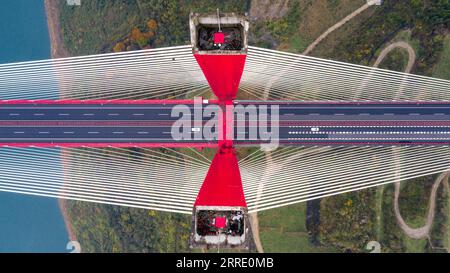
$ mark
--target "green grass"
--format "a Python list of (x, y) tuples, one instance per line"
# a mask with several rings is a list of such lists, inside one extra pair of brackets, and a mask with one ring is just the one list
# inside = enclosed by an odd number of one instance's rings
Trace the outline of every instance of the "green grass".
[(404, 252), (411, 253), (422, 253), (426, 252), (426, 249), (427, 239), (414, 239), (410, 238), (406, 235), (403, 235), (403, 243), (406, 249), (406, 251)]
[(277, 230), (267, 229), (260, 232), (260, 236), (263, 243), (264, 250), (266, 253), (281, 252), (295, 253), (302, 252), (309, 252), (313, 253), (318, 252), (337, 252), (330, 248), (317, 247), (312, 245), (309, 241), (307, 234), (303, 233), (285, 232), (281, 232)]
[(381, 241), (383, 237), (383, 200), (384, 186), (380, 186), (376, 188), (375, 198), (376, 202), (375, 213), (375, 232), (377, 241)]
[(292, 52), (300, 53), (302, 52), (306, 49), (309, 44), (308, 43), (305, 39), (301, 37), (299, 33), (295, 33), (290, 39), (290, 45), (289, 45), (291, 53)]
[(290, 252), (294, 253), (305, 252), (336, 252), (335, 249), (316, 246), (310, 243), (309, 237), (306, 228), (306, 203), (301, 203), (293, 205), (265, 211), (258, 213), (259, 227), (259, 232), (264, 251), (268, 253), (275, 252)]
[(306, 219), (306, 203), (300, 203), (294, 205), (260, 212), (258, 215), (259, 224), (260, 228), (271, 228), (276, 229), (283, 232), (306, 232), (306, 227), (305, 223)]
[(400, 72), (404, 72), (408, 62), (409, 56), (406, 50), (402, 48), (396, 48), (394, 49), (388, 53), (381, 63), (379, 67), (379, 68), (391, 70)]
[(444, 186), (447, 194), (446, 197), (445, 210), (447, 214), (445, 222), (445, 226), (446, 228), (444, 233), (443, 236), (444, 247), (446, 248), (449, 253), (450, 251), (450, 188), (448, 180)]
[(434, 69), (433, 76), (434, 77), (450, 80), (450, 35), (446, 35), (446, 36), (444, 40), (444, 46), (440, 60), (437, 64)]

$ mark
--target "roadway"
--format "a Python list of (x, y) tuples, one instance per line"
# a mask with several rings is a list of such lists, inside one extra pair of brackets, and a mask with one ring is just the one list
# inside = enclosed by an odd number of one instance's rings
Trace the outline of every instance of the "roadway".
[[(269, 104), (261, 102), (257, 105), (275, 106), (279, 107), (279, 134), (278, 142), (282, 145), (392, 145), (396, 144), (421, 145), (445, 145), (450, 144), (450, 103), (395, 103), (391, 102), (363, 103), (346, 103), (342, 102), (324, 103), (296, 103), (274, 102)], [(260, 134), (255, 138), (244, 140), (236, 140), (236, 144), (247, 144), (266, 143), (271, 141), (263, 141)], [(245, 134), (238, 134), (249, 138), (249, 131), (251, 127), (247, 126)], [(239, 102), (243, 104), (254, 104), (254, 102)], [(272, 118), (269, 110), (267, 119)]]
[[(7, 145), (14, 146), (21, 143), (29, 143), (35, 145), (42, 143), (52, 143), (56, 144), (67, 143), (77, 143), (82, 144), (103, 143), (107, 144), (118, 143), (150, 143), (161, 144), (174, 142), (171, 131), (173, 124), (180, 116), (171, 116), (174, 105), (168, 104), (83, 104), (27, 104), (23, 103), (17, 104), (7, 103), (9, 104), (0, 104), (0, 142), (3, 146)], [(192, 131), (190, 139), (177, 140), (176, 143), (200, 143), (205, 144), (210, 142), (196, 137)], [(188, 110), (193, 112), (193, 104), (186, 104)], [(187, 113), (189, 120), (193, 122), (193, 116)]]
[[(257, 105), (260, 115), (263, 104), (269, 109), (266, 116), (269, 121), (275, 117), (271, 107), (278, 108), (279, 125), (278, 132), (272, 136), (272, 141), (278, 142), (282, 145), (374, 145), (411, 144), (445, 145), (450, 144), (450, 103), (394, 103), (390, 102), (380, 103), (297, 103), (275, 102), (267, 103), (243, 101), (237, 101), (236, 105), (248, 106)], [(0, 145), (30, 144), (49, 143), (53, 144), (66, 143), (126, 143), (131, 144), (144, 143), (165, 144), (176, 143), (180, 144), (215, 145), (218, 141), (205, 139), (196, 132), (190, 132), (188, 139), (174, 140), (172, 133), (172, 128), (180, 115), (172, 115), (174, 105), (168, 104), (47, 104), (10, 104), (0, 104)], [(271, 141), (263, 138), (258, 129), (255, 136), (250, 134), (257, 126), (250, 121), (242, 127), (235, 126), (235, 144), (240, 145), (254, 145)], [(194, 124), (194, 104), (186, 104), (185, 109), (190, 121)], [(200, 123), (205, 123), (210, 118), (203, 118)]]

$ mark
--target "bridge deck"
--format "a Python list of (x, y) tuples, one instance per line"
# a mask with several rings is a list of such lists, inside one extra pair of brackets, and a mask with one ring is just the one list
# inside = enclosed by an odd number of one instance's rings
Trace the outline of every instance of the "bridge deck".
[[(195, 147), (215, 147), (217, 140), (208, 140), (203, 137), (196, 138), (193, 131), (190, 139), (174, 140), (171, 130), (175, 122), (179, 119), (178, 115), (171, 115), (176, 103), (182, 103), (191, 114), (190, 121), (203, 124), (210, 119), (202, 117), (200, 121), (194, 118), (194, 104), (189, 101), (161, 102), (157, 103), (119, 102), (100, 103), (100, 101), (63, 103), (21, 101), (16, 103), (10, 102), (0, 102), (0, 145), (17, 146), (102, 146)], [(450, 103), (441, 102), (419, 103), (329, 103), (275, 102), (269, 103), (237, 101), (236, 105), (248, 106), (256, 105), (259, 114), (263, 114), (261, 106), (265, 105), (269, 109), (266, 116), (268, 121), (274, 120), (276, 112), (273, 107), (278, 108), (279, 126), (272, 139), (265, 139), (260, 130), (260, 124), (248, 121), (243, 125), (235, 122), (235, 145), (255, 145), (272, 141), (285, 145), (391, 145), (395, 144), (422, 145), (450, 145)], [(273, 130), (269, 124), (269, 131)]]

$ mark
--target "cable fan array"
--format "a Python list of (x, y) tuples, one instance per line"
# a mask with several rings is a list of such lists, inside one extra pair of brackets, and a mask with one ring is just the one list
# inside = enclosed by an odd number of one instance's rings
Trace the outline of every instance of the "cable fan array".
[[(0, 148), (0, 191), (10, 192), (183, 213), (191, 213), (193, 204), (211, 161), (193, 148), (187, 152), (175, 149), (119, 148), (85, 148)], [(250, 212), (254, 212), (426, 175), (450, 170), (450, 147), (381, 147), (282, 147), (268, 154), (258, 150), (241, 159), (239, 163), (246, 196)], [(25, 99), (106, 99), (113, 100), (166, 99), (189, 98), (208, 94), (210, 88), (193, 56), (190, 45), (166, 48), (7, 64), (0, 65), (0, 100)], [(239, 91), (259, 100), (363, 100), (367, 101), (390, 100), (450, 100), (450, 81), (345, 63), (254, 47), (250, 47)]]

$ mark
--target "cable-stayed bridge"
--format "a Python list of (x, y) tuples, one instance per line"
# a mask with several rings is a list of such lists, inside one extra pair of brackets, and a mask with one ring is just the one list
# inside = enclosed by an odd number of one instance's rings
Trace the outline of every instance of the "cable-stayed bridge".
[[(0, 65), (0, 95), (3, 100), (0, 105), (2, 144), (2, 167), (1, 190), (74, 198), (80, 194), (80, 199), (118, 204), (128, 204), (121, 194), (131, 190), (133, 195), (143, 194), (142, 202), (137, 202), (136, 206), (189, 213), (210, 161), (206, 158), (182, 155), (168, 145), (166, 151), (173, 154), (170, 159), (149, 147), (135, 148), (134, 152), (127, 152), (124, 147), (139, 147), (137, 135), (160, 134), (170, 142), (171, 135), (154, 129), (148, 122), (169, 122), (163, 130), (170, 131), (170, 107), (169, 94), (174, 104), (194, 105), (191, 97), (204, 95), (210, 90), (207, 82), (193, 56), (189, 46), (160, 49)], [(446, 170), (450, 165), (447, 144), (439, 142), (448, 140), (450, 83), (445, 80), (366, 67), (263, 49), (250, 47), (239, 91), (248, 94), (251, 101), (236, 101), (245, 104), (275, 104), (280, 106), (280, 137), (298, 147), (283, 146), (274, 152), (270, 163), (261, 151), (240, 160), (244, 187), (251, 212), (265, 207), (265, 196), (285, 196), (277, 188), (286, 184), (299, 189), (305, 194), (267, 203), (277, 206), (313, 197), (318, 198), (337, 191), (324, 192), (327, 188), (339, 189), (340, 185), (334, 178), (349, 167), (364, 178), (348, 176), (340, 178), (357, 188), (387, 183)], [(366, 139), (357, 147), (326, 143), (291, 143), (305, 137), (303, 133), (321, 136), (323, 132), (331, 133), (338, 138), (355, 136), (356, 129), (361, 131), (358, 137), (380, 136), (389, 143), (379, 146), (378, 140)], [(51, 158), (59, 157), (62, 149), (67, 166), (66, 175), (76, 166), (79, 170), (78, 176), (64, 176), (76, 184), (67, 183), (45, 174)], [(106, 142), (98, 148), (74, 139), (81, 136), (73, 130), (83, 130), (83, 134), (95, 139), (102, 133), (114, 138), (123, 138), (126, 129), (135, 131), (124, 141), (130, 144), (115, 147)], [(157, 178), (151, 178), (152, 168), (137, 165), (138, 154), (147, 162), (151, 159), (161, 172)], [(402, 171), (397, 173), (391, 146), (401, 139), (406, 141), (398, 148)], [(155, 200), (163, 200), (177, 192), (187, 198), (174, 200), (173, 206), (164, 206)], [(131, 104), (134, 110), (144, 107), (154, 108), (145, 114), (126, 110), (125, 114), (117, 113), (120, 108)], [(271, 164), (281, 169), (290, 168), (286, 175), (274, 171), (263, 178), (265, 166)], [(72, 139), (65, 148), (56, 141), (56, 136)], [(88, 198), (91, 191), (100, 189), (104, 194), (92, 199)], [(97, 164), (103, 163), (111, 170), (97, 173)], [(15, 162), (27, 162), (14, 167), (7, 168), (13, 155)], [(321, 183), (323, 191), (311, 191), (313, 183)], [(259, 185), (265, 184), (258, 202), (255, 196)], [(267, 84), (271, 84), (266, 102), (262, 96)], [(280, 64), (278, 72), (271, 72), (266, 69)], [(110, 166), (120, 166), (134, 171), (120, 171)], [(393, 99), (401, 88), (401, 99)], [(126, 179), (127, 187), (114, 187), (115, 183), (121, 186)], [(117, 127), (117, 122), (123, 122), (122, 132)], [(425, 147), (424, 140), (431, 141), (431, 147)], [(245, 145), (246, 141), (237, 140), (236, 145)], [(169, 165), (171, 171), (170, 175), (163, 172)], [(214, 141), (204, 146), (213, 147), (218, 142)], [(152, 191), (150, 185), (162, 187)], [(31, 172), (34, 166), (42, 172)], [(420, 145), (411, 147), (417, 139)], [(72, 186), (76, 189), (74, 193), (68, 191)], [(347, 81), (337, 80), (346, 75)], [(287, 155), (296, 159), (289, 162)], [(180, 169), (176, 171), (174, 159)], [(274, 54), (279, 62), (272, 61)], [(186, 148), (196, 154), (196, 149)], [(289, 72), (278, 73), (284, 68)], [(355, 161), (365, 162), (359, 166)], [(311, 131), (316, 126), (320, 131)], [(133, 191), (141, 187), (144, 191)], [(168, 192), (161, 190), (168, 186)], [(97, 126), (104, 122), (105, 127)], [(314, 84), (318, 91), (314, 93)]]
[[(192, 214), (192, 206), (225, 206), (248, 207), (249, 213), (450, 170), (450, 81), (253, 47), (249, 47), (245, 54), (192, 54), (192, 45), (156, 49), (7, 64), (0, 64), (0, 190), (10, 192)], [(181, 113), (186, 114), (185, 124), (189, 124), (185, 138), (177, 138), (176, 126)], [(217, 148), (218, 152), (212, 162), (196, 148)], [(234, 110), (241, 106), (249, 118), (239, 119)], [(237, 160), (234, 147), (250, 148)], [(214, 124), (210, 137), (206, 137), (204, 129), (209, 123)], [(212, 91), (218, 99), (209, 100), (193, 98), (207, 97)], [(270, 132), (260, 132), (261, 124), (267, 126)], [(264, 147), (275, 142), (277, 149)], [(274, 133), (265, 139), (265, 133)]]

